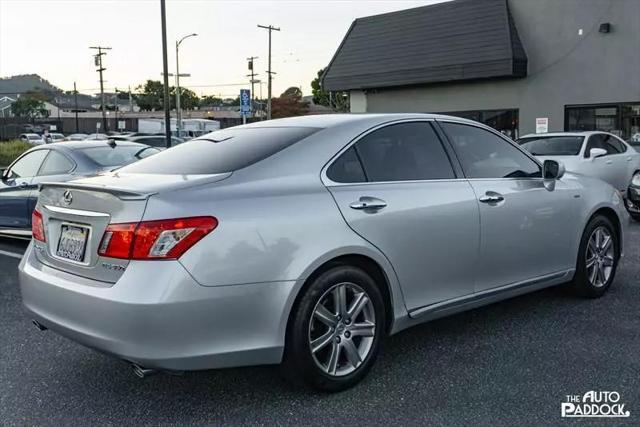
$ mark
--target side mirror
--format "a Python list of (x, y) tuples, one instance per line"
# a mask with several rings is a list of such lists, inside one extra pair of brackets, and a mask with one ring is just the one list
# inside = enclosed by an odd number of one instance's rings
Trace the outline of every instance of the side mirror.
[(589, 151), (589, 155), (592, 160), (598, 157), (601, 157), (607, 155), (607, 151), (605, 149), (599, 148), (593, 148)]
[(565, 172), (565, 168), (563, 163), (553, 160), (545, 160), (543, 164), (543, 175), (544, 179), (551, 180), (555, 180), (559, 179), (563, 176)]

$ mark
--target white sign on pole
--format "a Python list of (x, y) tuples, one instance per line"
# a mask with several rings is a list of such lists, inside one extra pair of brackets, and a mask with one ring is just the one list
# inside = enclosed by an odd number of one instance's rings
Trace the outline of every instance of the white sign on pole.
[(549, 119), (547, 118), (536, 118), (536, 133), (546, 133), (548, 132), (549, 124)]
[(119, 122), (118, 120), (118, 129), (123, 130), (126, 128), (126, 122), (124, 120), (120, 120)]
[(50, 125), (49, 128), (50, 131), (55, 131), (57, 130), (57, 126), (55, 125)]
[(101, 124), (102, 123), (98, 122), (96, 124), (96, 131), (98, 132), (101, 126)]

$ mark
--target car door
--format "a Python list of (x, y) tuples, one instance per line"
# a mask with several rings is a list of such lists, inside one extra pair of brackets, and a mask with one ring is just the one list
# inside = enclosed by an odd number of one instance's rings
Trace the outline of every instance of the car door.
[(48, 153), (36, 175), (32, 180), (27, 209), (28, 207), (29, 217), (37, 202), (38, 194), (38, 185), (44, 182), (62, 182), (67, 181), (73, 178), (72, 173), (76, 167), (75, 162), (69, 157), (61, 152), (54, 150), (47, 150)]
[(630, 157), (626, 152), (626, 146), (613, 135), (609, 134), (602, 134), (604, 144), (608, 154), (607, 155), (608, 159), (613, 167), (612, 174), (612, 179), (614, 183), (613, 187), (625, 193), (630, 182), (632, 171), (630, 171)]
[(33, 184), (32, 182), (43, 162), (49, 150), (40, 149), (28, 152), (16, 160), (7, 170), (3, 175), (0, 181), (0, 227), (7, 228), (29, 228), (30, 222), (29, 199)]
[[(621, 189), (620, 176), (619, 171), (617, 171), (614, 162), (614, 154), (617, 152), (612, 148), (610, 144), (604, 143), (607, 135), (599, 133), (595, 133), (588, 136), (584, 153), (584, 157), (588, 162), (585, 168), (585, 172), (590, 176), (596, 177), (610, 184), (617, 189)], [(592, 148), (599, 148), (607, 151), (607, 154), (597, 157), (590, 156)]]
[(478, 253), (479, 235), (479, 215), (474, 193), (469, 183), (455, 173), (446, 150), (430, 122), (425, 120), (390, 124), (373, 130), (360, 138), (347, 149), (327, 168), (323, 179), (348, 224), (353, 230), (380, 250), (391, 262), (399, 280), (408, 310), (410, 310), (473, 293), (473, 282)]
[(564, 271), (575, 266), (575, 228), (571, 226), (576, 220), (577, 205), (574, 192), (568, 184), (559, 179), (553, 186), (546, 185), (542, 178), (540, 165), (521, 149), (498, 133), (483, 127), (454, 122), (439, 121), (454, 148), (465, 174), (474, 190), (479, 205), (481, 230), (479, 264), (477, 271), (475, 291), (481, 292), (492, 288), (525, 282), (539, 277)]

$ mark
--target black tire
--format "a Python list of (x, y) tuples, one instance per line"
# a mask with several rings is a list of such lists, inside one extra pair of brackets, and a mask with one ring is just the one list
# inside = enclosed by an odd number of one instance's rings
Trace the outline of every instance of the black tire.
[[(355, 385), (365, 377), (375, 361), (383, 338), (386, 333), (386, 319), (385, 306), (381, 292), (374, 280), (360, 268), (344, 265), (338, 265), (322, 273), (306, 286), (301, 292), (289, 318), (284, 357), (281, 368), (285, 377), (290, 380), (322, 391), (335, 392), (347, 389)], [(341, 320), (341, 329), (320, 324), (320, 327), (326, 327), (325, 334), (333, 334), (325, 348), (312, 355), (311, 342), (314, 333), (321, 334), (314, 330), (318, 324), (317, 317), (313, 317), (314, 312), (320, 303), (334, 297), (333, 293), (339, 285), (345, 283), (351, 284), (365, 293), (371, 303), (355, 317), (352, 324), (348, 316)], [(351, 372), (340, 375), (331, 375), (320, 367), (318, 359), (323, 351), (334, 351), (334, 346), (347, 345), (356, 345), (352, 348), (367, 348), (366, 357), (359, 356), (362, 362), (357, 366), (347, 360), (347, 350), (338, 348), (337, 353), (344, 362), (344, 369), (355, 369)], [(344, 328), (355, 327), (357, 321), (362, 326), (365, 313), (370, 319), (372, 311), (375, 321), (373, 330), (368, 336), (345, 335)], [(347, 292), (355, 299), (357, 295), (351, 287)], [(334, 338), (337, 343), (343, 340), (342, 344), (334, 344)], [(331, 314), (337, 313), (335, 306)], [(344, 326), (347, 321), (352, 326)], [(365, 346), (363, 340), (368, 340)], [(351, 343), (345, 341), (350, 339)]]
[[(614, 279), (617, 268), (620, 255), (619, 236), (616, 228), (608, 218), (602, 215), (597, 215), (590, 220), (585, 229), (582, 236), (579, 248), (576, 271), (571, 287), (573, 292), (580, 296), (590, 298), (597, 298), (602, 296), (607, 291)], [(605, 280), (601, 280), (602, 283), (595, 285), (590, 279), (589, 274), (594, 269), (587, 269), (587, 262), (589, 241), (592, 237), (593, 233), (600, 228), (604, 228), (610, 234), (613, 247), (613, 261), (609, 277)]]

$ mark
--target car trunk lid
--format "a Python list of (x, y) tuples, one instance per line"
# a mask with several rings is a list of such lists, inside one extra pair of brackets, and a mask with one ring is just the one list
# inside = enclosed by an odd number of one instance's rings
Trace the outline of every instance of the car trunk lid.
[(139, 174), (123, 176), (115, 173), (66, 183), (43, 183), (41, 187), (37, 208), (41, 214), (47, 242), (35, 241), (36, 255), (41, 262), (53, 268), (108, 284), (115, 283), (124, 272), (129, 264), (129, 260), (99, 256), (100, 245), (108, 224), (137, 223), (143, 219), (148, 199), (153, 195), (161, 192), (175, 190), (190, 186), (214, 182), (225, 178), (231, 174), (202, 175), (198, 176), (164, 175), (160, 177)]

